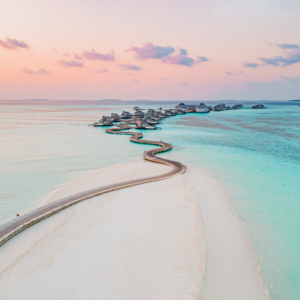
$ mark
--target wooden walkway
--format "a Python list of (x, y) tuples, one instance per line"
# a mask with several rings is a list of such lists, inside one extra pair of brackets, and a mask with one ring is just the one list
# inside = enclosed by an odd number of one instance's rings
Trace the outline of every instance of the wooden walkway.
[(173, 149), (171, 144), (162, 142), (145, 140), (140, 140), (143, 136), (142, 133), (126, 131), (122, 131), (131, 128), (128, 126), (124, 125), (117, 128), (112, 128), (106, 129), (106, 133), (131, 135), (130, 140), (131, 141), (136, 143), (151, 144), (160, 146), (160, 148), (145, 151), (143, 155), (146, 160), (167, 165), (172, 167), (171, 171), (161, 175), (125, 181), (104, 186), (79, 193), (73, 195), (48, 204), (48, 205), (41, 207), (30, 212), (7, 223), (0, 227), (0, 247), (6, 242), (17, 234), (29, 227), (67, 208), (85, 200), (110, 192), (133, 186), (155, 181), (166, 179), (185, 172), (186, 168), (187, 167), (178, 162), (161, 158), (155, 157), (155, 154)]

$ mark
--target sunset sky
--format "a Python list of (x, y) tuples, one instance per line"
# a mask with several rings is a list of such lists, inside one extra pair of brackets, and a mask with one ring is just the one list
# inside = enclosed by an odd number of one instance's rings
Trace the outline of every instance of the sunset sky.
[(105, 1), (97, 0), (10, 0), (2, 3), (0, 13), (0, 100), (41, 98), (63, 100), (129, 99), (178, 100), (217, 100), (221, 99), (254, 100), (264, 99), (275, 100), (300, 99), (300, 0), (290, 0), (189, 0), (183, 1), (157, 0), (145, 1), (130, 0), (126, 1), (116, 0)]

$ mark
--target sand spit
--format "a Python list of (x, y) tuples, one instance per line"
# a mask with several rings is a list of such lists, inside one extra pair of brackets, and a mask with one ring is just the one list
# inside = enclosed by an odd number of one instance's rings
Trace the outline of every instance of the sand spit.
[[(166, 180), (154, 182), (125, 189), (96, 197), (73, 206), (25, 230), (0, 248), (0, 299), (15, 300), (107, 299), (111, 300), (138, 299), (161, 299), (254, 300), (267, 299), (264, 293), (264, 286), (260, 283), (254, 256), (249, 245), (242, 223), (234, 211), (226, 194), (215, 180), (204, 173), (189, 167), (186, 173)], [(93, 172), (58, 188), (42, 200), (40, 206), (75, 193), (107, 184), (142, 177), (162, 174), (169, 170), (167, 166), (141, 161), (136, 163), (113, 165)]]
[[(155, 182), (110, 193), (83, 202), (27, 229), (0, 248), (0, 286), (2, 299), (52, 299), (196, 299), (200, 297), (204, 265), (204, 238), (198, 203), (185, 177), (177, 176), (168, 180)], [(52, 201), (63, 194), (79, 189), (101, 185), (110, 180), (127, 179), (164, 173), (170, 168), (162, 165), (143, 162), (108, 167), (64, 186), (45, 201)], [(92, 176), (96, 181), (91, 182)]]

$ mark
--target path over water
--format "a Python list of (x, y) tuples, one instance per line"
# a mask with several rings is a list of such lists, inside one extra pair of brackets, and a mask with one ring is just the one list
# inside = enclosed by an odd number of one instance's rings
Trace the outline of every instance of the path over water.
[(104, 186), (79, 193), (73, 195), (59, 200), (34, 210), (0, 227), (0, 246), (2, 245), (17, 234), (29, 227), (71, 206), (83, 201), (102, 194), (129, 187), (150, 182), (166, 179), (185, 172), (186, 166), (178, 162), (161, 158), (155, 157), (156, 153), (164, 152), (172, 149), (172, 144), (159, 141), (140, 140), (144, 135), (141, 133), (126, 131), (121, 131), (131, 127), (122, 125), (118, 128), (112, 128), (106, 129), (106, 133), (131, 135), (130, 140), (131, 141), (136, 143), (151, 144), (160, 146), (160, 148), (145, 151), (143, 155), (144, 159), (154, 162), (164, 164), (172, 167), (172, 170), (164, 174), (155, 176), (125, 181), (122, 182)]

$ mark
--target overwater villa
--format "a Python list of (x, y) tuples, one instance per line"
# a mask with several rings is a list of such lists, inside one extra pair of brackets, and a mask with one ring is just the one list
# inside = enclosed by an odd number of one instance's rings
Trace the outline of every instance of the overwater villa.
[(90, 126), (95, 127), (111, 126), (113, 126), (113, 121), (111, 117), (107, 116), (103, 116), (99, 121), (100, 122), (95, 122), (94, 124), (90, 124)]
[(243, 108), (243, 105), (241, 104), (235, 104), (237, 105), (233, 105), (232, 108), (233, 109), (238, 109)]
[(158, 128), (154, 125), (149, 124), (145, 119), (138, 119), (135, 124), (136, 124), (135, 129), (145, 129), (154, 130)]
[(199, 105), (195, 107), (195, 112), (198, 113), (209, 113), (210, 111), (208, 107), (203, 103), (200, 103)]
[(126, 111), (123, 111), (121, 115), (121, 119), (131, 119), (132, 118), (132, 114)]
[(180, 115), (182, 115), (186, 114), (185, 110), (179, 108), (175, 108), (176, 113)]
[(213, 107), (213, 111), (222, 111), (226, 109), (226, 105), (222, 103), (220, 104), (219, 104)]
[(121, 117), (116, 113), (112, 113), (111, 116), (111, 117), (113, 120), (113, 122), (120, 122), (121, 121)]
[(177, 115), (170, 110), (164, 110), (163, 113), (164, 115), (170, 117), (170, 116), (174, 116)]
[[(180, 110), (187, 113), (196, 113), (194, 112), (201, 113), (206, 113), (212, 110), (207, 106), (203, 103), (201, 103), (198, 105), (187, 104), (187, 105), (184, 103), (179, 103), (179, 105), (175, 106), (175, 110), (176, 108), (178, 112)], [(182, 114), (184, 113), (179, 113)]]
[(267, 108), (262, 104), (256, 104), (258, 105), (254, 105), (250, 108), (253, 109), (262, 109)]

